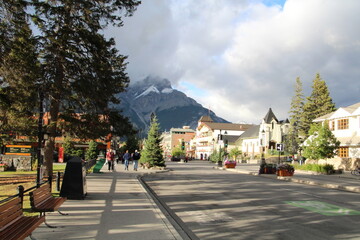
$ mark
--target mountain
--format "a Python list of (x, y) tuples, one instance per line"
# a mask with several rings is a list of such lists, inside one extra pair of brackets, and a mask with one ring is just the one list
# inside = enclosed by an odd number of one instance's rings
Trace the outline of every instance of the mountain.
[(147, 77), (142, 80), (129, 85), (127, 92), (121, 93), (117, 96), (122, 102), (114, 107), (122, 110), (124, 115), (130, 118), (135, 127), (144, 133), (146, 133), (149, 126), (150, 118), (151, 113), (155, 113), (159, 121), (161, 130), (169, 130), (173, 127), (178, 128), (185, 126), (190, 126), (190, 128), (195, 129), (201, 116), (208, 115), (216, 122), (228, 122), (202, 106), (193, 99), (187, 96), (182, 92), (172, 88), (170, 81), (166, 79), (151, 77)]

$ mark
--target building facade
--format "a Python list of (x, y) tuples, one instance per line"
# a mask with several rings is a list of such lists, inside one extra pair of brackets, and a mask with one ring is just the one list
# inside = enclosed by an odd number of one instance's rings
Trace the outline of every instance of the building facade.
[(169, 132), (164, 132), (162, 135), (162, 145), (164, 153), (164, 156), (167, 158), (171, 157), (172, 150), (180, 145), (183, 146), (187, 156), (192, 158), (193, 153), (191, 150), (190, 143), (193, 138), (194, 138), (195, 134), (195, 130), (191, 129), (187, 126), (182, 127), (184, 128), (171, 128)]
[(330, 129), (334, 135), (340, 142), (340, 147), (336, 158), (332, 159), (333, 163), (336, 168), (353, 169), (356, 165), (360, 167), (360, 102), (347, 107), (341, 107), (335, 111), (315, 119), (314, 122), (319, 122), (323, 124), (328, 123)]
[(224, 148), (226, 142), (228, 144), (227, 149), (228, 151), (235, 146), (235, 140), (248, 129), (253, 125), (247, 124), (219, 123), (216, 123), (208, 116), (202, 116), (198, 122), (198, 126), (196, 130), (196, 135), (192, 142), (192, 147), (195, 151), (195, 158), (203, 160), (207, 160), (212, 153), (216, 149)]
[(254, 125), (241, 135), (237, 141), (237, 145), (240, 145), (242, 150), (243, 154), (251, 158), (255, 158), (257, 156), (270, 150), (276, 150), (276, 143), (283, 143), (285, 138), (289, 131), (290, 125), (288, 119), (279, 121), (273, 112), (271, 108), (270, 108), (265, 116), (262, 120), (260, 125)]

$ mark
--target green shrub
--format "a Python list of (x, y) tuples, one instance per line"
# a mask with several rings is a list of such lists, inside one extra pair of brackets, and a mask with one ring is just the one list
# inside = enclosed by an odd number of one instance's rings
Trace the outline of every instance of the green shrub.
[(301, 165), (295, 164), (297, 165), (293, 165), (295, 169), (307, 171), (311, 171), (321, 173), (332, 173), (334, 170), (334, 166), (330, 164), (320, 165), (322, 164), (305, 164)]

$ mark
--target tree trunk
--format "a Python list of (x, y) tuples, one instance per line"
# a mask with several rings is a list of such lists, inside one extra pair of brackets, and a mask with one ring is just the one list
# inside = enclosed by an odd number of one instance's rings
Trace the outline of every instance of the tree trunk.
[(46, 170), (49, 177), (52, 179), (53, 173), (53, 155), (55, 148), (55, 142), (57, 130), (58, 120), (60, 105), (61, 94), (60, 90), (63, 83), (64, 75), (64, 69), (62, 64), (61, 57), (57, 57), (56, 70), (56, 74), (54, 84), (53, 91), (50, 97), (50, 105), (49, 124), (47, 127), (47, 132), (49, 137), (45, 144), (44, 154)]

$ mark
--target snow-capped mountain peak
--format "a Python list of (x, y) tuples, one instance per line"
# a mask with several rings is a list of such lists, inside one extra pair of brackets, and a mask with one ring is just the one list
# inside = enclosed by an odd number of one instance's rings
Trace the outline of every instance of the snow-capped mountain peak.
[(152, 92), (156, 92), (154, 93), (160, 94), (160, 91), (153, 85), (152, 85), (139, 95), (134, 98), (136, 99), (140, 97), (145, 96), (151, 93)]
[(171, 88), (164, 88), (161, 92), (161, 93), (168, 94), (173, 92), (174, 90)]
[[(127, 90), (127, 91), (118, 95), (122, 104), (115, 106), (123, 111), (125, 116), (129, 117), (135, 126), (143, 131), (148, 128), (151, 114), (155, 113), (157, 116), (162, 130), (168, 129), (175, 127), (189, 126), (195, 129), (201, 116), (209, 114), (209, 110), (203, 107), (193, 99), (187, 96), (182, 92), (172, 88), (170, 80), (149, 76), (143, 80), (132, 83)], [(225, 120), (218, 117), (212, 112), (210, 112), (212, 119), (216, 122), (228, 122)]]

